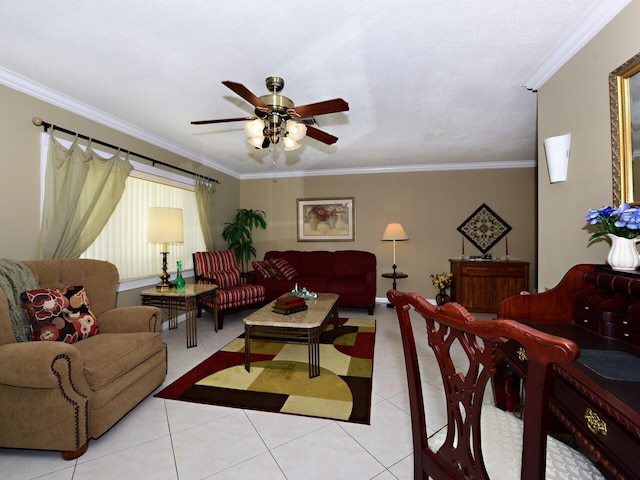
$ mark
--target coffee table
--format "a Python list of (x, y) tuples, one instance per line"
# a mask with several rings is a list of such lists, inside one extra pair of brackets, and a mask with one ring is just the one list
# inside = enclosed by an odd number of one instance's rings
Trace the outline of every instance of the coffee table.
[(251, 338), (274, 338), (289, 340), (299, 340), (306, 341), (308, 345), (309, 365), (309, 378), (320, 376), (320, 356), (319, 339), (321, 334), (326, 328), (332, 318), (334, 322), (334, 329), (338, 329), (338, 303), (339, 295), (334, 293), (319, 293), (316, 299), (307, 300), (308, 309), (288, 315), (279, 314), (272, 311), (275, 302), (271, 302), (244, 319), (245, 329), (245, 369), (250, 373), (250, 350)]

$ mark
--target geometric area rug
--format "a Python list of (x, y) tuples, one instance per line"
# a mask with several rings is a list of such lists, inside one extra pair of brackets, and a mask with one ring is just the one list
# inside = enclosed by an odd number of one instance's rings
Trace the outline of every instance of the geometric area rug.
[(251, 338), (251, 372), (246, 372), (244, 364), (244, 333), (154, 396), (162, 398), (255, 410), (326, 418), (356, 423), (370, 424), (370, 415), (375, 334), (375, 319), (340, 318), (337, 331), (331, 323), (320, 337), (320, 376), (310, 379), (308, 375), (308, 348), (306, 342), (262, 340)]

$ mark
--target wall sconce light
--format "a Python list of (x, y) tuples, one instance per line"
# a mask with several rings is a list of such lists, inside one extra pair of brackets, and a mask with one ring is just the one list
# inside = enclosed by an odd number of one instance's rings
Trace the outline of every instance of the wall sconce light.
[(570, 145), (571, 133), (564, 135), (549, 137), (544, 140), (544, 144), (549, 175), (550, 183), (553, 183), (566, 181), (567, 177), (568, 163), (570, 151)]

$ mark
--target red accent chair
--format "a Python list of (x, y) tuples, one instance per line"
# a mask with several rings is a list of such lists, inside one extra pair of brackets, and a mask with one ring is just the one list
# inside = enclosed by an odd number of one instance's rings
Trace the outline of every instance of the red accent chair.
[(217, 284), (216, 297), (216, 306), (212, 302), (204, 301), (198, 303), (198, 318), (201, 314), (203, 309), (213, 313), (215, 318), (217, 313), (216, 330), (223, 328), (223, 313), (239, 310), (243, 308), (260, 306), (266, 303), (265, 287), (259, 285), (241, 284), (241, 273), (234, 250), (224, 250), (222, 251), (193, 252), (193, 261), (196, 284)]
[[(386, 295), (395, 306), (400, 326), (408, 383), (413, 442), (414, 480), (472, 479), (476, 480), (499, 479), (549, 480), (554, 479), (604, 479), (597, 467), (582, 454), (547, 434), (548, 404), (552, 364), (569, 364), (579, 356), (579, 347), (570, 340), (544, 333), (513, 320), (478, 321), (461, 305), (451, 302), (437, 308), (416, 293), (405, 294), (391, 289)], [(511, 413), (499, 409), (483, 399), (489, 381), (496, 371), (494, 367), (500, 355), (498, 347), (508, 339), (516, 340), (523, 348), (528, 366), (525, 392), (523, 421)], [(443, 386), (447, 424), (428, 438), (422, 387), (418, 357), (410, 315), (412, 307), (424, 318), (415, 323), (416, 332), (423, 332), (426, 324), (426, 336), (439, 367)], [(428, 369), (433, 362), (427, 355), (425, 340), (420, 362)], [(428, 413), (433, 414), (440, 404), (431, 398)]]

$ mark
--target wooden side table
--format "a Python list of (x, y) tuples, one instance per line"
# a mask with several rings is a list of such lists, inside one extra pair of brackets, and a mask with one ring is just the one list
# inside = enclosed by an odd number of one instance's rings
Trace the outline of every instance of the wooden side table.
[[(185, 311), (186, 321), (186, 341), (187, 349), (197, 345), (197, 326), (196, 322), (198, 301), (208, 297), (212, 302), (214, 307), (217, 299), (216, 291), (218, 286), (214, 284), (186, 284), (184, 292), (176, 292), (174, 289), (161, 291), (154, 288), (141, 291), (142, 304), (154, 306), (167, 310), (169, 321), (169, 329), (176, 329), (178, 325), (177, 319), (180, 310)], [(214, 329), (218, 332), (218, 326), (217, 309), (214, 309)]]
[[(404, 273), (400, 272), (395, 272), (395, 271), (392, 273), (384, 273), (380, 275), (384, 278), (388, 278), (393, 279), (392, 287), (394, 291), (395, 290), (397, 289), (397, 279), (403, 279), (408, 278), (408, 275)], [(387, 307), (390, 308), (394, 308), (394, 304), (392, 303), (387, 303)], [(395, 264), (394, 267), (395, 269)]]

